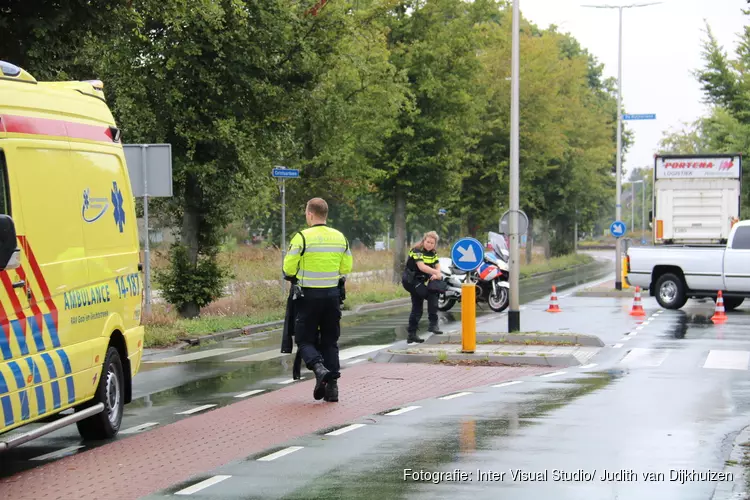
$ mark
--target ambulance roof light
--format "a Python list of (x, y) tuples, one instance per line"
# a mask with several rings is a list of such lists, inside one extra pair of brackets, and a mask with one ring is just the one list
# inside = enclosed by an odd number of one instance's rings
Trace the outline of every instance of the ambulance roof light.
[(15, 79), (19, 81), (36, 84), (36, 80), (27, 72), (21, 68), (11, 63), (4, 61), (0, 60), (0, 78), (9, 79)]
[(83, 82), (86, 83), (90, 84), (96, 89), (100, 91), (103, 91), (104, 83), (100, 80), (87, 80)]

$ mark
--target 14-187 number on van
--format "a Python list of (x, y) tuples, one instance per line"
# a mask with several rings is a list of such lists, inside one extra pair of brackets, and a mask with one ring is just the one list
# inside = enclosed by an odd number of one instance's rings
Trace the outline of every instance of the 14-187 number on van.
[(140, 294), (140, 281), (138, 273), (134, 273), (123, 276), (120, 276), (115, 279), (118, 289), (119, 297), (122, 298), (129, 296), (136, 296)]

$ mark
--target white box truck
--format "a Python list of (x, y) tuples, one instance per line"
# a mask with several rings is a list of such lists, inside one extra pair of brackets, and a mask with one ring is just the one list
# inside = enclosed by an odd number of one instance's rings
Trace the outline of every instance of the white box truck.
[(732, 227), (732, 221), (740, 219), (742, 168), (740, 154), (710, 154), (706, 155), (655, 155), (653, 201), (651, 217), (654, 244), (703, 245), (726, 245)]

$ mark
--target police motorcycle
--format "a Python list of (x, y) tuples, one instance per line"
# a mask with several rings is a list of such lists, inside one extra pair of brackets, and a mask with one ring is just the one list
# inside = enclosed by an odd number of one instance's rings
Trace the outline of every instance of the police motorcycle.
[(502, 312), (509, 306), (509, 252), (505, 238), (500, 234), (489, 231), (489, 241), (484, 252), (483, 261), (477, 269), (468, 273), (456, 268), (450, 258), (439, 258), (440, 267), (444, 280), (448, 286), (447, 290), (439, 295), (438, 302), (438, 309), (445, 312), (450, 310), (456, 302), (461, 300), (461, 286), (465, 283), (474, 283), (476, 287), (476, 302), (486, 302), (494, 312)]

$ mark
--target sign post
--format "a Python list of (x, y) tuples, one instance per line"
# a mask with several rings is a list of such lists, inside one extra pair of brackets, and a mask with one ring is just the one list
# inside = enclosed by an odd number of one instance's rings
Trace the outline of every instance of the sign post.
[(150, 240), (148, 202), (148, 197), (173, 197), (171, 144), (124, 144), (123, 148), (134, 197), (143, 197), (145, 233), (144, 244), (144, 273), (145, 313), (151, 313), (150, 246)]
[[(467, 353), (474, 353), (476, 346), (476, 285), (473, 283), (464, 283), (462, 286), (462, 296), (461, 300), (462, 308), (462, 352)], [(483, 261), (484, 251), (482, 244), (477, 240), (473, 238), (463, 238), (455, 243), (451, 252), (451, 256), (454, 266), (459, 269), (468, 273), (477, 269)]]
[(281, 262), (282, 270), (281, 283), (282, 295), (285, 290), (283, 267), (283, 263), (286, 253), (286, 236), (285, 213), (285, 182), (286, 178), (298, 178), (300, 175), (298, 169), (291, 169), (281, 166), (276, 166), (272, 171), (272, 177), (280, 179), (280, 187), (282, 207), (281, 208), (281, 218), (282, 236), (281, 245), (282, 257)]

